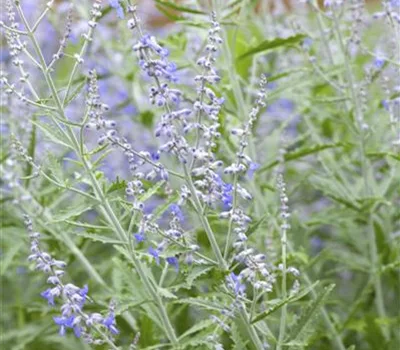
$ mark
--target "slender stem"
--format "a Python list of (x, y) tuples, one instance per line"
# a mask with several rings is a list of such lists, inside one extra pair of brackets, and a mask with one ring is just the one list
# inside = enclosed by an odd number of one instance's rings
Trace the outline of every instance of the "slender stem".
[[(356, 117), (360, 131), (360, 150), (362, 173), (364, 184), (364, 196), (372, 196), (372, 191), (369, 185), (369, 181), (368, 170), (369, 166), (365, 148), (365, 132), (363, 128), (363, 124), (364, 118), (362, 108), (356, 90), (354, 75), (349, 62), (339, 24), (335, 11), (333, 11), (333, 21), (337, 39), (343, 55), (345, 68), (351, 97), (356, 111)], [(375, 295), (375, 303), (378, 313), (381, 318), (387, 318), (386, 313), (383, 296), (381, 279), (379, 274), (380, 268), (380, 264), (376, 242), (376, 238), (371, 220), (372, 212), (367, 213), (369, 219), (368, 230), (368, 236), (370, 252), (370, 257), (373, 268)], [(389, 330), (385, 326), (381, 326), (385, 340), (389, 340), (390, 336)]]
[(220, 267), (223, 271), (227, 271), (228, 269), (227, 263), (223, 257), (217, 241), (206, 216), (202, 215), (202, 207), (199, 199), (196, 192), (193, 182), (186, 165), (184, 165), (184, 170), (187, 180), (188, 187), (191, 194), (193, 198), (193, 203), (198, 214), (199, 218), (206, 233), (208, 239), (210, 243), (212, 249)]
[(158, 287), (162, 287), (163, 284), (168, 271), (168, 265), (167, 262), (164, 266), (158, 285), (160, 286)]
[[(125, 241), (125, 232), (115, 214), (112, 208), (104, 194), (101, 187), (92, 171), (92, 166), (80, 152), (80, 146), (75, 134), (72, 131), (71, 126), (67, 125), (67, 131), (75, 151), (80, 159), (91, 181), (96, 197), (102, 203), (100, 207), (107, 221), (112, 224), (114, 231), (121, 240)], [(148, 276), (144, 271), (141, 261), (137, 258), (135, 254), (132, 254), (132, 258), (135, 268), (149, 293), (150, 293), (159, 309), (160, 314), (164, 325), (164, 329), (170, 341), (175, 345), (178, 341), (171, 323), (169, 319), (161, 298), (150, 281)], [(47, 84), (52, 92), (55, 101), (60, 115), (63, 119), (67, 119), (64, 112), (63, 104), (60, 99), (51, 76), (46, 68), (46, 64), (38, 43), (27, 22), (20, 5), (17, 5), (17, 9), (23, 22), (28, 31), (28, 34), (32, 42), (36, 52), (39, 57), (42, 67), (42, 71)], [(66, 97), (68, 94), (68, 89), (67, 91)]]
[(257, 350), (262, 350), (265, 348), (262, 343), (258, 335), (254, 326), (250, 324), (250, 319), (248, 314), (246, 311), (244, 306), (240, 308), (240, 315), (242, 319), (248, 333), (251, 339)]
[[(231, 247), (232, 234), (233, 228), (233, 215), (230, 216), (228, 227), (228, 231), (225, 244), (224, 253), (224, 259), (227, 259), (229, 250), (229, 247)], [(237, 191), (238, 175), (239, 174), (235, 173), (233, 181), (233, 192), (232, 209), (231, 209), (233, 214), (234, 213), (236, 209), (237, 203)]]
[(43, 19), (46, 15), (49, 10), (49, 7), (46, 7), (45, 9), (38, 18), (34, 25), (33, 25), (31, 29), (32, 33), (34, 33)]
[(318, 29), (320, 33), (322, 45), (324, 46), (330, 64), (334, 65), (334, 57), (331, 50), (329, 44), (329, 42), (326, 38), (324, 28), (324, 24), (317, 0), (313, 0), (312, 5), (315, 9), (317, 14), (317, 23)]
[(0, 24), (0, 28), (1, 27), (7, 30), (8, 31), (12, 32), (16, 34), (23, 35), (28, 35), (28, 32), (15, 29), (8, 26), (3, 22), (1, 20)]
[[(335, 348), (339, 350), (346, 350), (346, 348), (342, 341), (341, 337), (329, 316), (328, 312), (324, 306), (321, 307), (321, 311), (324, 321), (325, 325), (329, 328), (329, 333), (333, 336), (333, 340), (335, 345)], [(308, 287), (312, 285), (311, 279), (310, 278), (307, 273), (304, 272), (302, 275), (303, 275), (303, 279)], [(310, 292), (313, 299), (316, 299), (318, 295), (313, 288)], [(294, 251), (290, 244), (288, 244), (288, 248), (289, 252), (293, 253)]]
[[(281, 286), (282, 300), (286, 300), (287, 296), (287, 230), (284, 228), (282, 228), (281, 239), (282, 253), (281, 251), (282, 257), (282, 277)], [(281, 310), (280, 326), (279, 331), (279, 335), (277, 347), (277, 350), (281, 350), (285, 337), (287, 317), (287, 304), (284, 304)]]
[(56, 111), (57, 109), (53, 107), (41, 104), (38, 103), (29, 99), (22, 95), (22, 93), (18, 92), (8, 81), (4, 79), (3, 81), (6, 86), (21, 99), (27, 103), (36, 107), (45, 109), (51, 111)]

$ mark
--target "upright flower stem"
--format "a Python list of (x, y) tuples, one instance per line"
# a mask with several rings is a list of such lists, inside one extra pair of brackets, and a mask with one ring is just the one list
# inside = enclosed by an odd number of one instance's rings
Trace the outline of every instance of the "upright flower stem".
[[(229, 220), (228, 228), (228, 232), (226, 238), (224, 252), (224, 259), (228, 259), (229, 247), (231, 247), (232, 235), (233, 226), (233, 222), (232, 215)], [(230, 209), (234, 212), (236, 208), (237, 204), (237, 189), (238, 175), (237, 172), (234, 176), (233, 183), (233, 192), (232, 209)]]
[[(280, 228), (281, 232), (281, 258), (282, 262), (280, 267), (282, 271), (281, 284), (281, 292), (282, 300), (287, 300), (287, 231), (289, 227), (288, 222), (289, 213), (287, 204), (288, 200), (286, 193), (285, 183), (282, 174), (278, 174), (277, 184), (280, 194), (281, 210), (280, 214), (282, 221)], [(277, 350), (281, 350), (284, 342), (287, 324), (287, 302), (282, 306), (281, 313), (278, 342), (277, 346)]]
[[(356, 114), (360, 135), (360, 146), (361, 168), (364, 184), (364, 195), (367, 197), (373, 195), (372, 191), (369, 185), (369, 181), (368, 170), (370, 165), (366, 156), (365, 143), (365, 132), (362, 125), (364, 118), (361, 104), (356, 91), (355, 79), (353, 74), (344, 43), (338, 19), (335, 11), (332, 11), (333, 22), (337, 40), (343, 55), (345, 69), (348, 82), (350, 94)], [(372, 213), (369, 211), (367, 212), (368, 218), (367, 228), (371, 263), (373, 267), (372, 273), (374, 282), (375, 296), (375, 302), (378, 314), (382, 318), (386, 318), (387, 316), (385, 308), (382, 285), (380, 275), (380, 265), (377, 246), (376, 243), (376, 238), (371, 217)], [(383, 325), (381, 329), (386, 340), (389, 340), (390, 336), (388, 329)]]
[[(281, 256), (282, 260), (282, 272), (281, 291), (282, 299), (286, 301), (287, 295), (287, 271), (286, 273), (287, 267), (287, 234), (286, 229), (283, 229), (282, 232), (281, 242), (282, 248)], [(281, 311), (280, 325), (279, 330), (279, 335), (277, 347), (277, 350), (281, 350), (284, 341), (286, 329), (287, 315), (287, 304), (284, 304)]]
[[(120, 239), (124, 241), (127, 237), (125, 231), (122, 227), (111, 206), (104, 194), (92, 170), (92, 166), (85, 156), (80, 153), (80, 146), (75, 134), (69, 124), (66, 124), (66, 131), (74, 149), (83, 165), (90, 180), (97, 199), (101, 202), (100, 207), (106, 219)], [(135, 254), (132, 254), (132, 261), (136, 270), (140, 277), (142, 282), (149, 293), (152, 297), (157, 307), (161, 317), (162, 322), (164, 326), (163, 328), (170, 342), (175, 346), (178, 342), (175, 332), (169, 318), (162, 300), (155, 289), (144, 269), (141, 261), (137, 258)], [(39, 57), (41, 66), (41, 70), (48, 86), (52, 93), (61, 119), (67, 121), (64, 111), (64, 107), (58, 94), (51, 76), (47, 69), (47, 66), (38, 43), (34, 34), (31, 30), (29, 25), (18, 2), (16, 2), (17, 10), (26, 28), (33, 45), (36, 53)]]
[(229, 268), (222, 254), (217, 241), (216, 240), (215, 235), (212, 230), (207, 218), (202, 214), (202, 208), (200, 200), (197, 195), (196, 190), (194, 186), (193, 181), (189, 173), (188, 168), (184, 164), (184, 170), (187, 184), (193, 198), (193, 203), (197, 212), (202, 225), (205, 231), (210, 244), (219, 266), (223, 271), (228, 271)]

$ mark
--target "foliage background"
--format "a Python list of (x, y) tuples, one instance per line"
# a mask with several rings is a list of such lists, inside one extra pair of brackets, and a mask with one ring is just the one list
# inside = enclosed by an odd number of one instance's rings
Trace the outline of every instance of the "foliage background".
[[(382, 4), (373, 4), (359, 10), (353, 1), (337, 11), (340, 23), (336, 24), (322, 9), (318, 12), (297, 3), (291, 13), (282, 10), (278, 1), (273, 11), (263, 3), (249, 1), (214, 2), (223, 14), (224, 42), (217, 64), (222, 79), (216, 91), (226, 99), (221, 115), (221, 139), (218, 145), (219, 155), (227, 164), (234, 159), (235, 145), (229, 130), (246, 120), (253, 101), (259, 75), (266, 72), (269, 81), (267, 106), (253, 130), (252, 152), (261, 166), (247, 185), (255, 200), (246, 208), (253, 219), (250, 240), (276, 267), (282, 260), (279, 226), (279, 195), (276, 188), (276, 175), (283, 160), (291, 213), (287, 262), (301, 272), (301, 288), (313, 285), (312, 292), (289, 304), (289, 329), (295, 329), (307, 304), (315, 308), (301, 337), (308, 349), (333, 349), (335, 336), (323, 321), (328, 316), (346, 348), (361, 349), (396, 349), (399, 344), (399, 239), (400, 235), (399, 108), (399, 24), (373, 20), (372, 15), (381, 9)], [(23, 211), (31, 215), (46, 247), (52, 254), (68, 263), (68, 278), (78, 285), (87, 284), (97, 307), (106, 308), (111, 296), (118, 301), (117, 323), (122, 333), (117, 342), (126, 349), (136, 333), (140, 331), (139, 349), (158, 348), (161, 336), (157, 318), (146, 305), (146, 296), (137, 275), (118, 248), (119, 242), (93, 203), (56, 187), (41, 177), (22, 181), (22, 194), (8, 188), (9, 176), (29, 174), (32, 170), (21, 160), (9, 171), (7, 161), (11, 156), (11, 132), (21, 141), (44, 170), (64, 183), (76, 184), (80, 168), (65, 149), (54, 143), (58, 136), (46, 129), (48, 117), (3, 93), (1, 109), (1, 187), (1, 340), (3, 349), (89, 349), (87, 345), (72, 336), (59, 337), (51, 316), (56, 314), (39, 296), (45, 285), (43, 276), (29, 268), (27, 260), (29, 245), (22, 218)], [(146, 99), (147, 88), (131, 48), (134, 41), (131, 33), (112, 7), (107, 4), (81, 70), (72, 84), (73, 97), (67, 111), (73, 120), (80, 120), (85, 99), (88, 69), (96, 67), (102, 99), (111, 106), (110, 113), (135, 147), (155, 147), (152, 130), (159, 116)], [(218, 286), (225, 277), (217, 268), (183, 267), (180, 273), (168, 272), (163, 293), (176, 331), (180, 335), (196, 326), (183, 342), (188, 348), (207, 349), (202, 341), (214, 330), (207, 314), (217, 312), (219, 303), (224, 304), (224, 296)], [(158, 28), (151, 20), (152, 10), (138, 6), (146, 30), (156, 34), (179, 68), (179, 87), (193, 97), (193, 73), (197, 54), (204, 43), (208, 26), (209, 3), (192, 1), (178, 3), (155, 1), (155, 6), (165, 19)], [(72, 1), (75, 6), (72, 37), (66, 49), (67, 56), (55, 68), (54, 75), (58, 90), (64, 88), (74, 63), (73, 56), (83, 44), (78, 35), (86, 23), (91, 1)], [(95, 173), (111, 201), (123, 197), (127, 168), (125, 159), (112, 150)], [(64, 29), (66, 2), (58, 2), (39, 28), (37, 34), (46, 58), (50, 58)], [(222, 334), (221, 341), (227, 349), (251, 348), (239, 323), (234, 323), (231, 334)], [(188, 228), (207, 255), (211, 251), (198, 219), (191, 208), (187, 208)], [(155, 198), (152, 204), (165, 220), (166, 203), (173, 203), (175, 194), (154, 187)], [(215, 213), (209, 213), (209, 220), (222, 247), (228, 225), (220, 221)], [(259, 322), (261, 329), (267, 325), (277, 335), (281, 315), (278, 309)], [(44, 7), (44, 2), (21, 1), (29, 19), (33, 21)], [(10, 73), (8, 79), (18, 79), (11, 67), (10, 58), (2, 35), (2, 70)], [(350, 44), (357, 43), (354, 54), (344, 55), (339, 45), (338, 32)], [(311, 293), (323, 293), (325, 287), (333, 290), (318, 304), (311, 304)], [(34, 69), (31, 74), (39, 91), (48, 94), (43, 80)], [(115, 204), (122, 226), (129, 226), (129, 216)], [(282, 296), (278, 286), (268, 298), (271, 305)], [(356, 104), (361, 104), (363, 119), (357, 121)], [(153, 265), (153, 274), (159, 277), (163, 271)], [(362, 12), (362, 22), (354, 21), (357, 11)], [(121, 316), (129, 310), (131, 318)], [(355, 81), (349, 81), (349, 70)]]

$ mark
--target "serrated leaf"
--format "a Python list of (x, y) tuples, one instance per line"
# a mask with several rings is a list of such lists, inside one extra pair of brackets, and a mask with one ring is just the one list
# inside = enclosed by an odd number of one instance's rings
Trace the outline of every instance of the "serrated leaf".
[(124, 180), (121, 181), (118, 176), (116, 179), (117, 180), (113, 182), (107, 190), (107, 193), (109, 193), (123, 189), (124, 190), (126, 189), (127, 185), (126, 181)]
[[(298, 150), (291, 152), (286, 153), (284, 157), (285, 162), (287, 162), (299, 159), (315, 153), (318, 153), (327, 149), (341, 147), (344, 145), (341, 143), (336, 143), (332, 144), (319, 144), (302, 148)], [(278, 165), (280, 163), (276, 160), (270, 163), (265, 165), (258, 170), (257, 173), (262, 173)]]
[(189, 348), (193, 348), (197, 350), (200, 349), (205, 349), (203, 348), (199, 348), (199, 346), (204, 345), (210, 345), (210, 342), (207, 337), (210, 334), (209, 331), (202, 331), (204, 332), (199, 332), (199, 333), (188, 338), (180, 344), (185, 349)]
[(63, 210), (60, 210), (57, 215), (53, 215), (53, 217), (51, 221), (52, 223), (57, 222), (64, 221), (71, 218), (76, 217), (87, 211), (92, 209), (92, 206), (87, 203), (79, 203), (81, 204), (76, 204), (67, 208)]
[(171, 299), (177, 299), (177, 296), (171, 292), (167, 289), (166, 288), (158, 287), (157, 290), (158, 294), (164, 298)]
[(307, 344), (307, 335), (310, 331), (312, 327), (308, 327), (315, 318), (329, 295), (335, 287), (335, 284), (331, 284), (324, 288), (322, 292), (318, 293), (317, 297), (309, 303), (307, 307), (303, 309), (302, 313), (295, 323), (293, 328), (291, 329), (286, 341), (289, 342), (298, 342)]
[(304, 34), (298, 34), (285, 38), (277, 38), (269, 40), (264, 41), (255, 47), (249, 50), (237, 58), (240, 60), (257, 53), (264, 52), (279, 48), (291, 46), (295, 45), (301, 42), (307, 36)]
[(240, 332), (236, 324), (232, 322), (231, 327), (230, 338), (231, 338), (234, 344), (232, 350), (239, 350), (246, 349), (246, 346), (249, 341), (248, 340), (246, 341), (240, 336)]
[(66, 223), (79, 227), (81, 227), (93, 230), (110, 230), (112, 229), (107, 226), (103, 226), (90, 224), (77, 221), (67, 220), (65, 220)]
[(196, 279), (210, 271), (213, 267), (211, 266), (207, 267), (194, 267), (190, 272), (187, 277), (186, 280), (186, 282), (189, 288), (191, 288), (193, 284)]
[(86, 79), (84, 79), (84, 80), (77, 83), (74, 90), (73, 91), (68, 97), (65, 104), (67, 107), (71, 101), (72, 102), (81, 92), (81, 91), (86, 84)]
[(181, 6), (171, 2), (162, 0), (155, 0), (156, 3), (161, 6), (166, 7), (170, 9), (175, 10), (181, 12), (183, 12), (195, 14), (206, 14), (205, 12), (198, 10), (190, 8), (183, 6)]
[(166, 183), (164, 182), (166, 181), (162, 180), (158, 182), (144, 193), (139, 199), (140, 199), (140, 201), (144, 202), (154, 195), (155, 194), (156, 194), (159, 189)]
[(63, 133), (55, 127), (43, 122), (31, 120), (31, 122), (39, 128), (45, 135), (49, 140), (64, 147), (71, 149), (74, 149), (69, 145), (69, 141)]
[(358, 211), (361, 209), (356, 204), (356, 200), (352, 194), (352, 193), (346, 190), (343, 185), (334, 178), (329, 176), (329, 178), (315, 175), (316, 176), (311, 176), (310, 182), (312, 186), (321, 191), (327, 196), (339, 203), (345, 206), (354, 210)]
[(13, 243), (10, 248), (9, 248), (2, 254), (1, 259), (1, 267), (0, 274), (3, 275), (6, 271), (12, 262), (14, 257), (19, 251), (24, 244), (24, 242), (22, 241), (16, 241), (18, 242), (13, 242)]
[(247, 238), (248, 237), (256, 231), (264, 221), (264, 220), (271, 214), (267, 213), (262, 216), (262, 217), (249, 227), (249, 228), (246, 233)]
[(187, 337), (204, 329), (212, 325), (214, 325), (214, 321), (213, 321), (210, 319), (205, 319), (207, 320), (202, 320), (198, 322), (193, 326), (182, 334), (179, 338), (180, 341)]
[(51, 153), (47, 153), (47, 164), (49, 169), (53, 176), (57, 181), (57, 182), (61, 184), (65, 183), (64, 178), (64, 170), (63, 170), (60, 162), (56, 156)]
[(118, 244), (123, 245), (128, 244), (128, 242), (120, 241), (122, 240), (114, 239), (109, 237), (96, 234), (92, 233), (78, 232), (74, 233), (74, 234), (81, 237), (90, 239), (91, 240), (96, 242), (100, 242), (106, 244)]
[(199, 307), (206, 309), (215, 311), (219, 311), (219, 312), (224, 309), (224, 305), (220, 305), (215, 302), (211, 302), (210, 300), (202, 298), (182, 298), (184, 299), (179, 299), (173, 302), (175, 303), (182, 304), (186, 304)]
[(312, 284), (312, 285), (305, 288), (297, 294), (290, 297), (284, 300), (278, 302), (274, 304), (267, 310), (255, 316), (251, 321), (252, 324), (260, 321), (279, 309), (286, 304), (292, 302), (296, 301), (304, 297), (305, 296), (312, 290), (316, 287), (319, 282), (319, 280)]

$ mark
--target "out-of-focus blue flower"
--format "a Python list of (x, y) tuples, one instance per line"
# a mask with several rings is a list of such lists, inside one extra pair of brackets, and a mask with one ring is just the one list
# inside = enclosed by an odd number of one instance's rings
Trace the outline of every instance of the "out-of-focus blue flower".
[(232, 207), (233, 199), (233, 185), (228, 183), (229, 184), (225, 183), (223, 184), (222, 201), (224, 205), (224, 208), (230, 209)]
[(143, 232), (139, 232), (139, 233), (134, 234), (134, 237), (138, 243), (143, 242), (145, 240), (145, 236), (144, 236)]
[(21, 266), (20, 266), (16, 268), (16, 273), (20, 275), (22, 275), (26, 274), (26, 270), (27, 271), (25, 267)]
[(309, 50), (311, 47), (313, 43), (313, 40), (309, 37), (307, 37), (303, 40), (302, 45), (302, 46), (305, 50)]
[(124, 17), (124, 11), (119, 1), (120, 0), (109, 0), (109, 3), (112, 8), (116, 9), (117, 15), (120, 19), (123, 19)]
[(310, 241), (311, 247), (315, 254), (319, 253), (324, 247), (324, 241), (320, 238), (316, 236), (313, 236)]
[(154, 152), (151, 152), (151, 157), (153, 161), (158, 161), (160, 159), (160, 155), (158, 151)]
[(255, 172), (259, 167), (260, 169), (260, 164), (253, 162), (251, 162), (248, 169), (247, 174), (250, 179), (252, 178)]
[(115, 316), (114, 312), (110, 312), (106, 319), (103, 322), (104, 325), (109, 329), (112, 334), (119, 334), (119, 330), (115, 327)]
[(184, 219), (184, 215), (179, 205), (175, 203), (174, 203), (169, 206), (169, 213), (170, 213), (175, 216), (179, 219), (179, 221), (183, 222), (185, 218)]
[(54, 296), (52, 292), (52, 288), (48, 288), (48, 289), (44, 291), (40, 294), (43, 298), (47, 299), (49, 305), (53, 306), (55, 305), (54, 300)]
[(60, 326), (59, 334), (63, 337), (66, 333), (66, 327), (71, 328), (73, 327), (73, 322), (75, 317), (72, 315), (68, 317), (60, 316), (62, 317), (53, 317), (54, 322), (58, 325)]
[(267, 112), (270, 113), (279, 114), (282, 112), (286, 112), (290, 113), (294, 111), (295, 105), (293, 101), (289, 99), (282, 98), (277, 100), (274, 103), (270, 104), (267, 108)]
[(383, 66), (385, 62), (385, 59), (383, 57), (379, 56), (375, 58), (373, 63), (374, 65), (377, 69), (381, 69)]
[(159, 265), (160, 261), (159, 253), (158, 250), (157, 250), (152, 247), (151, 246), (148, 250), (149, 254), (155, 258), (157, 265)]
[(81, 296), (82, 299), (77, 302), (77, 303), (81, 309), (83, 308), (84, 304), (86, 301), (88, 290), (88, 285), (84, 285), (84, 287), (83, 288), (79, 290), (77, 294)]
[(246, 287), (245, 285), (241, 283), (240, 275), (237, 275), (233, 272), (229, 275), (230, 277), (234, 292), (236, 296), (243, 295), (245, 291)]
[(386, 111), (389, 111), (389, 104), (387, 100), (385, 99), (386, 100), (382, 100), (381, 103), (383, 107)]
[(175, 257), (167, 257), (166, 260), (169, 265), (174, 266), (174, 267), (177, 273), (179, 270), (179, 263), (177, 258)]
[(400, 7), (400, 0), (390, 0), (389, 3), (391, 7)]

